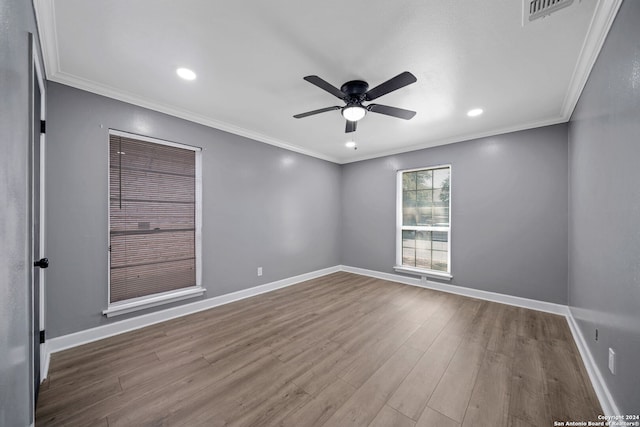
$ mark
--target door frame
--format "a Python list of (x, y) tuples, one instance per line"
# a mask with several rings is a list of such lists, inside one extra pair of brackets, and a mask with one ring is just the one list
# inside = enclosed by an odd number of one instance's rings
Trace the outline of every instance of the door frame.
[[(29, 143), (39, 145), (40, 154), (39, 158), (40, 162), (37, 166), (39, 170), (39, 230), (34, 229), (33, 208), (31, 212), (30, 224), (31, 232), (31, 245), (33, 245), (34, 233), (39, 232), (38, 259), (43, 258), (45, 251), (45, 153), (45, 133), (36, 131), (33, 127), (36, 118), (34, 115), (39, 113), (41, 122), (46, 120), (46, 89), (42, 64), (40, 53), (38, 49), (37, 36), (30, 33), (30, 45), (31, 49), (30, 62), (30, 109), (31, 137)], [(34, 320), (36, 311), (39, 315), (38, 331), (45, 331), (45, 291), (46, 269), (42, 268), (39, 272), (39, 300), (34, 302), (34, 273), (31, 274), (31, 286), (32, 292), (30, 330), (35, 330)], [(30, 190), (31, 206), (34, 206), (34, 178), (36, 165), (33, 164), (33, 147), (31, 147), (29, 161), (31, 165), (30, 171), (32, 184)], [(39, 346), (40, 366), (40, 381), (44, 380), (46, 346), (42, 344)], [(37, 84), (40, 91), (40, 112), (34, 111), (33, 97), (36, 93), (34, 84)], [(30, 368), (31, 384), (35, 382), (35, 349), (32, 349)], [(29, 267), (34, 269), (32, 257), (33, 247), (29, 254)], [(33, 390), (33, 409), (35, 414), (35, 390)]]

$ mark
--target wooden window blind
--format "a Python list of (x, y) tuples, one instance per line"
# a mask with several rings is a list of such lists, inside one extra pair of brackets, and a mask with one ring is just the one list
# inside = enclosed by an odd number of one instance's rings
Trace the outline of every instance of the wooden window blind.
[(109, 142), (110, 214), (110, 303), (196, 286), (196, 153), (192, 150), (110, 134)]

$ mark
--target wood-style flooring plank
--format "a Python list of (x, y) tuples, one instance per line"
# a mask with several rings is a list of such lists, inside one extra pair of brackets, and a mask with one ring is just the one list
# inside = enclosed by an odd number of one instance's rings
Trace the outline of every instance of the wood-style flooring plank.
[(543, 350), (544, 354), (542, 375), (544, 376), (548, 397), (548, 410), (553, 420), (577, 420), (581, 419), (596, 420), (600, 412), (600, 407), (593, 404), (594, 400), (585, 384), (576, 355), (572, 350), (570, 343), (555, 339), (550, 339), (543, 342)]
[(426, 405), (448, 366), (462, 340), (461, 336), (441, 334), (418, 361), (416, 365), (409, 373), (388, 401), (388, 405), (414, 420), (418, 420)]
[(385, 405), (380, 411), (374, 419), (369, 425), (369, 427), (415, 427), (416, 422), (408, 417), (397, 411), (389, 406)]
[(407, 346), (401, 346), (398, 351), (357, 390), (334, 414), (325, 424), (326, 427), (366, 426), (372, 421), (391, 395), (416, 363), (420, 355), (419, 351)]
[[(416, 323), (399, 323), (385, 330), (384, 336), (377, 341), (373, 341), (372, 344), (363, 345), (358, 352), (358, 357), (337, 376), (357, 387), (359, 387), (363, 384), (391, 357), (406, 340), (420, 325)], [(415, 353), (421, 353), (418, 349)]]
[(508, 423), (508, 417), (511, 381), (511, 369), (512, 359), (502, 354), (487, 351), (483, 361), (462, 423), (462, 427), (506, 427)]
[(427, 407), (416, 424), (416, 427), (460, 427), (460, 424), (444, 415), (428, 407)]
[(65, 425), (76, 426), (87, 426), (92, 425), (112, 413), (129, 404), (133, 401), (143, 398), (149, 393), (175, 383), (184, 378), (203, 372), (209, 365), (202, 357), (184, 365), (165, 372), (163, 375), (156, 377), (150, 381), (145, 381), (130, 388), (118, 394), (93, 403), (84, 407), (70, 406), (50, 417), (41, 417), (37, 414), (37, 423), (49, 426)]
[(57, 426), (177, 425), (182, 426), (387, 426), (409, 427), (479, 425), (526, 427), (552, 424), (554, 419), (592, 419), (602, 412), (564, 317), (342, 272), (338, 272), (285, 288), (154, 325), (52, 355), (48, 380), (42, 385), (36, 415), (36, 425)]
[(462, 298), (449, 294), (441, 297), (437, 308), (427, 321), (411, 335), (406, 344), (419, 350), (426, 351), (456, 313), (464, 301)]
[(459, 423), (463, 420), (465, 411), (469, 402), (479, 369), (485, 353), (485, 348), (477, 343), (463, 342), (457, 349), (450, 363), (428, 402), (429, 407), (443, 414)]
[(292, 413), (285, 417), (282, 423), (283, 427), (297, 427), (301, 426), (316, 427), (322, 426), (335, 412), (340, 406), (352, 396), (356, 389), (346, 382), (338, 378), (334, 382), (326, 387), (308, 402), (302, 405)]

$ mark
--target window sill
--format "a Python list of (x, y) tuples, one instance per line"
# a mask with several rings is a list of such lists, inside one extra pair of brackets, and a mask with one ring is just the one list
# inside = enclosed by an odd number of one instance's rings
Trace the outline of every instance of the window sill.
[(402, 266), (393, 266), (394, 270), (401, 273), (417, 275), (425, 277), (431, 277), (441, 279), (450, 280), (454, 277), (450, 273), (433, 271), (434, 270), (425, 270), (414, 268)]
[(113, 304), (109, 304), (108, 308), (102, 312), (106, 317), (111, 317), (145, 309), (160, 305), (200, 296), (206, 292), (206, 289), (201, 287), (192, 287), (150, 296), (137, 298), (119, 302)]

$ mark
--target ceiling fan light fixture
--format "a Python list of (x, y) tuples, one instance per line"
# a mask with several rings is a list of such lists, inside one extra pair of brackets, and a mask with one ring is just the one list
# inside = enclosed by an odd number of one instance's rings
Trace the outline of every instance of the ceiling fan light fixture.
[(342, 115), (346, 120), (355, 122), (361, 119), (365, 116), (366, 112), (365, 108), (359, 105), (348, 105), (342, 109)]
[(348, 148), (352, 148), (356, 147), (356, 142), (354, 141), (349, 141), (345, 143), (345, 146)]
[(474, 108), (476, 109), (469, 110), (466, 114), (470, 117), (476, 117), (482, 114), (483, 114), (483, 109), (479, 108)]

